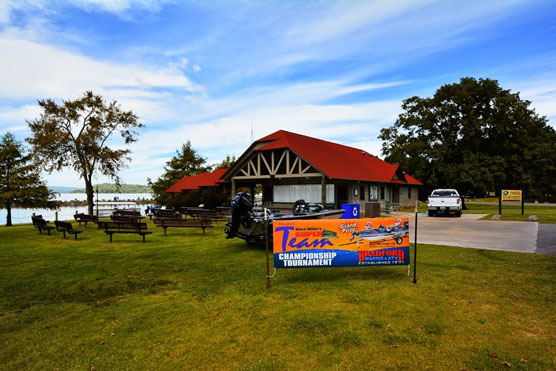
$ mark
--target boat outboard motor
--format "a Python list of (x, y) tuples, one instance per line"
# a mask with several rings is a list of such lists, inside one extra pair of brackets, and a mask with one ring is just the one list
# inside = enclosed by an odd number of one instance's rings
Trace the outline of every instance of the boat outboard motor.
[(227, 239), (235, 237), (238, 231), (241, 224), (247, 222), (251, 218), (250, 213), (253, 207), (253, 203), (248, 193), (242, 192), (238, 192), (234, 197), (231, 202), (231, 221), (226, 225)]

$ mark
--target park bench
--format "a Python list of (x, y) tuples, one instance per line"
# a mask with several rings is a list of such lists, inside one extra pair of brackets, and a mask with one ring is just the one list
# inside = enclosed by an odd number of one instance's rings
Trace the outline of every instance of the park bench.
[(186, 208), (182, 208), (183, 213), (188, 215), (192, 218), (196, 220), (210, 220), (214, 222), (227, 221), (226, 217), (215, 210), (209, 209), (189, 207), (184, 207)]
[(182, 219), (182, 215), (178, 212), (173, 210), (164, 209), (160, 209), (158, 210), (154, 210), (154, 214), (155, 218), (162, 219)]
[(87, 223), (90, 222), (98, 224), (98, 217), (93, 215), (89, 215), (84, 213), (78, 213), (74, 215), (74, 217), (75, 221), (79, 223), (80, 226), (82, 222), (84, 223), (85, 227), (87, 227)]
[(114, 216), (131, 217), (136, 219), (139, 220), (144, 218), (141, 214), (140, 212), (132, 210), (116, 210), (111, 214)]
[(66, 233), (70, 234), (74, 234), (75, 240), (77, 240), (77, 234), (82, 233), (82, 231), (80, 230), (74, 230), (71, 223), (67, 222), (59, 221), (55, 221), (56, 230), (59, 232), (63, 232), (63, 237), (65, 238), (66, 237)]
[(223, 218), (226, 218), (227, 216), (231, 216), (231, 207), (217, 207), (216, 210), (217, 214)]
[(99, 227), (104, 230), (104, 232), (110, 236), (110, 242), (112, 242), (112, 235), (116, 233), (129, 233), (138, 234), (142, 236), (144, 243), (145, 241), (145, 236), (152, 233), (151, 231), (147, 231), (147, 224), (143, 222), (117, 222), (114, 221), (110, 222), (99, 222)]
[(201, 228), (205, 235), (205, 228), (212, 228), (212, 223), (210, 219), (184, 220), (186, 219), (173, 219), (155, 218), (153, 221), (155, 226), (163, 228), (165, 236), (167, 228)]
[(48, 221), (44, 220), (41, 215), (35, 215), (37, 216), (32, 216), (32, 222), (34, 227), (38, 229), (40, 234), (42, 234), (42, 230), (48, 231), (48, 235), (50, 235), (50, 230), (55, 228), (55, 227), (47, 225)]
[(138, 217), (127, 215), (111, 215), (110, 218), (113, 222), (126, 223), (136, 223), (140, 222), (140, 219), (136, 218)]

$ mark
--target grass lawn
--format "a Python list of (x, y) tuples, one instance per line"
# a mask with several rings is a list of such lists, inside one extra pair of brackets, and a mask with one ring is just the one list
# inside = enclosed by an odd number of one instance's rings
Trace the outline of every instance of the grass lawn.
[(29, 225), (0, 228), (0, 368), (8, 370), (35, 369), (234, 369), (257, 370), (303, 369), (507, 369), (556, 370), (556, 258), (537, 255), (423, 245), (419, 245), (418, 284), (413, 286), (406, 267), (381, 267), (280, 270), (272, 280), (272, 290), (265, 289), (265, 248), (247, 246), (242, 240), (224, 240), (221, 225), (203, 235), (200, 230), (169, 229), (167, 237), (159, 229), (143, 243), (138, 235), (115, 235), (112, 245), (104, 234), (89, 225), (76, 242), (55, 232), (52, 236), (40, 235)]
[[(502, 205), (502, 220), (515, 221), (527, 221), (530, 215), (535, 215), (539, 218), (539, 223), (556, 223), (556, 207), (542, 206), (525, 206), (524, 211), (524, 215), (521, 215), (521, 205)], [(467, 204), (468, 209), (466, 213), (485, 214), (490, 214), (482, 219), (491, 219), (493, 215), (499, 214), (499, 209), (498, 205)]]
[[(502, 205), (502, 220), (513, 221), (527, 221), (530, 215), (535, 215), (539, 218), (539, 223), (549, 223), (553, 224), (556, 223), (556, 207), (544, 206), (525, 206), (524, 215), (521, 215), (521, 205), (510, 205), (512, 206)], [(494, 205), (477, 203), (466, 203), (468, 210), (464, 210), (464, 214), (489, 214), (481, 219), (490, 220), (493, 215), (499, 214), (499, 209), (498, 205)], [(427, 203), (421, 203), (418, 210), (423, 213), (427, 212)]]

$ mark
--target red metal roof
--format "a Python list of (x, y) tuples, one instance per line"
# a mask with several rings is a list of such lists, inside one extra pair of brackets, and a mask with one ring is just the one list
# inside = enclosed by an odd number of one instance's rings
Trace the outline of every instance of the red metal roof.
[(184, 190), (191, 190), (200, 189), (200, 187), (214, 187), (226, 181), (221, 177), (229, 169), (225, 168), (226, 169), (218, 169), (213, 172), (209, 173), (202, 173), (198, 175), (194, 176), (190, 176), (184, 177), (170, 187), (164, 192), (168, 193), (178, 193)]
[(399, 180), (393, 178), (400, 166), (391, 164), (363, 150), (338, 144), (282, 130), (280, 130), (256, 141), (258, 143), (263, 145), (254, 151), (264, 151), (273, 149), (288, 148), (306, 160), (318, 170), (330, 178), (380, 182), (422, 185), (419, 181), (407, 174), (401, 173), (405, 179)]

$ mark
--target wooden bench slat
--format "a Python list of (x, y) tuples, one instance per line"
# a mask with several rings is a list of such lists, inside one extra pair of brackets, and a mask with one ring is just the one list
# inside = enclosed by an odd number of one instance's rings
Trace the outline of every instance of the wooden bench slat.
[(112, 242), (112, 235), (116, 233), (133, 233), (141, 235), (143, 238), (143, 242), (145, 242), (145, 236), (152, 233), (151, 231), (147, 231), (147, 224), (143, 222), (121, 222), (114, 221), (110, 222), (99, 222), (99, 226), (104, 229), (104, 232), (110, 236), (110, 242)]

